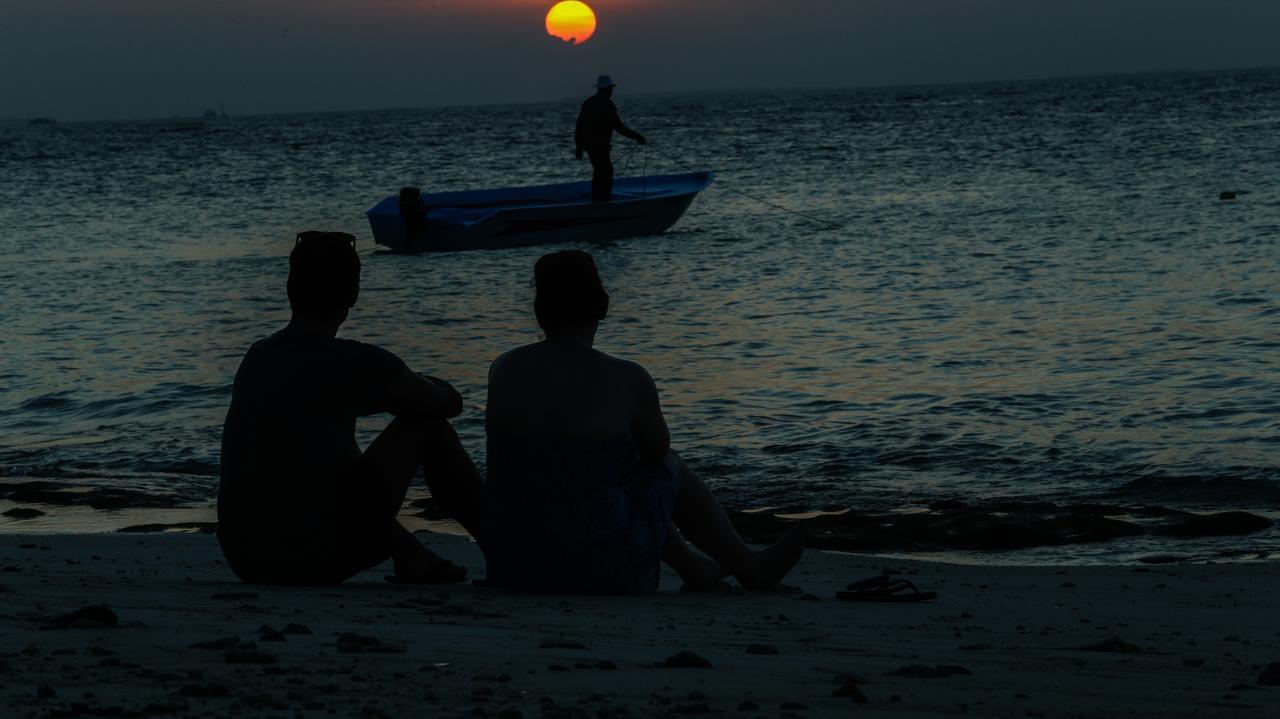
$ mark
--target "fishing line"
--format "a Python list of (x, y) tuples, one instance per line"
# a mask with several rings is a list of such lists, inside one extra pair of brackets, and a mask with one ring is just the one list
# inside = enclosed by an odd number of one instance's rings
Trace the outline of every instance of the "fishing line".
[(648, 171), (647, 171), (649, 156), (649, 147), (647, 144), (642, 147), (644, 147), (642, 179), (642, 196), (647, 196), (647, 181)]
[(617, 173), (617, 177), (625, 177), (627, 171), (630, 165), (632, 160), (636, 154), (636, 152), (639, 148), (639, 146), (630, 147), (627, 154), (621, 171)]
[[(820, 225), (827, 229), (837, 229), (839, 225), (807, 213), (789, 208), (779, 204), (756, 196), (736, 188), (717, 179), (716, 184), (732, 192), (736, 193), (763, 205), (804, 218)], [(692, 167), (675, 157), (655, 147), (654, 151), (661, 155), (680, 167), (692, 172), (700, 171)]]

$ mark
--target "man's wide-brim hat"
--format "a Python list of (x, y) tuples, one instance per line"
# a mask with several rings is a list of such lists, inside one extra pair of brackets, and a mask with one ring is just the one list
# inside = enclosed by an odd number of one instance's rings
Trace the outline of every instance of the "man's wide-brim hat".
[(600, 75), (595, 86), (598, 89), (604, 89), (618, 86), (612, 79), (610, 75)]

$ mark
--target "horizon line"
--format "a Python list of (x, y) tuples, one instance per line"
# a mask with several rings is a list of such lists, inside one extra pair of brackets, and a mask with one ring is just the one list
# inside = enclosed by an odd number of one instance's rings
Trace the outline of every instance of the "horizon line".
[[(1280, 70), (1280, 65), (1255, 66), (1203, 69), (1190, 68), (1104, 72), (955, 81), (898, 83), (852, 85), (747, 86), (732, 88), (689, 90), (663, 90), (629, 93), (626, 97), (639, 98), (717, 96), (752, 93), (787, 92), (852, 92), (872, 90), (910, 89), (1027, 82), (1044, 82), (1089, 79), (1252, 72), (1266, 70)], [(391, 107), (295, 110), (220, 115), (216, 120), (359, 113), (384, 113), (423, 110), (434, 110), (497, 107), (530, 106), (576, 101), (577, 96), (552, 99), (498, 102), (470, 102)], [(36, 119), (53, 119), (59, 124), (75, 124), (186, 121), (206, 121), (202, 115), (139, 116), (104, 119), (60, 120), (50, 115), (0, 117), (0, 125), (27, 124)]]

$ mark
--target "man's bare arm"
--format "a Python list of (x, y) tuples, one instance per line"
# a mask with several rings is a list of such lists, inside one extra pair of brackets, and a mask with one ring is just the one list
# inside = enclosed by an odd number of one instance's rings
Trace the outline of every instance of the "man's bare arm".
[(613, 113), (613, 120), (614, 130), (620, 134), (633, 140), (642, 145), (648, 144), (644, 136), (628, 127), (623, 123), (615, 109)]
[(648, 144), (646, 138), (641, 134), (625, 126), (619, 121), (615, 129), (621, 134), (633, 140), (642, 145)]
[(441, 418), (448, 419), (460, 415), (463, 408), (462, 397), (456, 389), (443, 380), (425, 375), (419, 375), (406, 368), (393, 379), (387, 390), (387, 411), (397, 416)]

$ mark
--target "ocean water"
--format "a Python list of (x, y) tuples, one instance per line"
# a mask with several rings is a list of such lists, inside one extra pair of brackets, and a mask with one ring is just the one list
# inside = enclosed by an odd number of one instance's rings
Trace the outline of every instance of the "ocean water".
[[(615, 301), (597, 346), (644, 364), (656, 378), (677, 449), (735, 506), (909, 512), (939, 501), (1036, 500), (1272, 513), (1280, 510), (1280, 114), (1280, 70), (881, 89), (617, 98), (625, 120), (651, 138), (652, 152), (619, 139), (614, 156), (620, 175), (714, 168), (719, 180), (665, 236), (589, 245)], [(220, 428), (238, 361), (248, 345), (285, 324), (287, 255), (297, 230), (330, 229), (356, 233), (364, 262), (363, 294), (342, 334), (383, 344), (418, 369), (454, 381), (469, 402), (458, 431), (482, 465), (486, 366), (499, 352), (539, 338), (531, 309), (531, 265), (547, 248), (400, 257), (374, 248), (363, 211), (404, 184), (446, 190), (586, 179), (590, 167), (571, 158), (576, 99), (548, 104), (194, 120), (0, 127), (0, 478), (128, 489), (197, 506), (210, 505), (216, 488)], [(1250, 545), (1280, 547), (1274, 532), (1247, 539)], [(375, 417), (360, 424), (365, 441), (386, 421)], [(779, 211), (757, 200), (788, 206), (829, 224)], [(0, 531), (19, 531), (22, 522), (0, 519)]]

